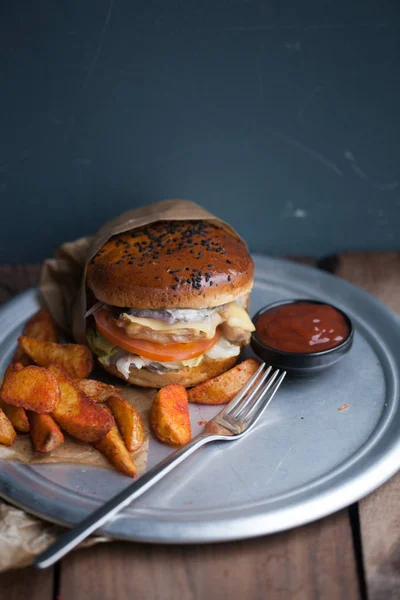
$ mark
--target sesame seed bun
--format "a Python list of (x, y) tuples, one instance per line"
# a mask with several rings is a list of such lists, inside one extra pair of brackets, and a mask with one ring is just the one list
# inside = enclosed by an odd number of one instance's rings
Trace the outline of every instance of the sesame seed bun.
[(116, 307), (130, 307), (140, 309), (207, 308), (224, 304), (250, 293), (253, 282), (254, 266), (245, 243), (221, 228), (204, 221), (161, 221), (113, 237), (101, 248), (88, 266), (87, 275), (87, 284), (98, 300)]
[(144, 368), (140, 369), (131, 366), (130, 375), (128, 380), (120, 373), (114, 365), (102, 365), (103, 368), (111, 374), (120, 378), (126, 382), (142, 387), (159, 388), (169, 384), (179, 384), (187, 387), (191, 387), (217, 376), (234, 366), (237, 361), (238, 356), (215, 360), (211, 360), (206, 357), (197, 367), (186, 367), (179, 370), (169, 371), (159, 375)]

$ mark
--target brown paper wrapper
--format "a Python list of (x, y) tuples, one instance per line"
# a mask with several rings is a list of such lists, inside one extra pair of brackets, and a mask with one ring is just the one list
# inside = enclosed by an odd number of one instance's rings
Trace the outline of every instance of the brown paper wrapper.
[[(81, 238), (72, 242), (64, 243), (56, 252), (54, 258), (45, 261), (41, 270), (40, 291), (43, 299), (56, 321), (65, 332), (73, 336), (77, 342), (86, 344), (85, 325), (85, 315), (87, 310), (85, 281), (87, 264), (102, 246), (114, 235), (161, 220), (205, 220), (219, 226), (243, 241), (233, 228), (196, 204), (185, 200), (166, 200), (161, 202), (129, 211), (104, 224), (94, 236)], [(62, 528), (42, 521), (0, 501), (0, 572), (12, 568), (18, 568), (28, 565), (34, 557), (42, 551), (62, 533)], [(89, 444), (81, 443), (66, 436), (65, 443), (49, 455), (39, 455), (33, 452), (29, 435), (18, 434), (16, 442), (9, 448), (0, 445), (0, 458), (20, 461), (26, 463), (64, 462), (96, 466), (106, 468), (113, 468), (104, 457)], [(148, 430), (150, 408), (155, 392), (122, 385), (120, 386), (124, 397), (138, 409)], [(141, 449), (132, 455), (140, 473), (145, 471), (148, 447), (148, 431), (147, 438)], [(108, 539), (97, 536), (86, 541), (84, 546)]]
[[(21, 510), (10, 505), (4, 502), (0, 502), (0, 573), (12, 569), (16, 569), (29, 566), (34, 558), (36, 556), (62, 535), (67, 530), (54, 524), (44, 522), (37, 518), (27, 514)], [(94, 536), (81, 543), (78, 548), (89, 547), (97, 543), (102, 542), (109, 541), (109, 538), (101, 536)]]
[(167, 200), (126, 212), (112, 220), (105, 223), (92, 238), (81, 238), (73, 242), (63, 244), (56, 253), (54, 258), (45, 261), (41, 272), (40, 289), (41, 295), (58, 324), (66, 331), (72, 335), (78, 343), (86, 344), (85, 325), (85, 315), (87, 310), (85, 282), (87, 265), (100, 248), (113, 236), (157, 221), (186, 220), (205, 220), (219, 226), (244, 242), (234, 229), (195, 203), (183, 200)]

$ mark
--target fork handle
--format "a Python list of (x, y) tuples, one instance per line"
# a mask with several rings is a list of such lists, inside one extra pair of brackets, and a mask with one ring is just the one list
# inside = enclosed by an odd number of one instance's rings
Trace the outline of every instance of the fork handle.
[(134, 500), (143, 494), (196, 450), (203, 445), (209, 442), (220, 438), (220, 436), (201, 433), (184, 446), (178, 449), (112, 498), (67, 532), (34, 559), (33, 566), (40, 568), (47, 568), (63, 557), (91, 534), (98, 529)]

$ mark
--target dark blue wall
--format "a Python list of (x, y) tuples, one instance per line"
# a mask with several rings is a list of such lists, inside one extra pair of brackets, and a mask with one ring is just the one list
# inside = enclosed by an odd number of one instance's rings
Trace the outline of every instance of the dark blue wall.
[(399, 41), (400, 9), (398, 1), (346, 0), (183, 0), (179, 2), (164, 0), (21, 0), (0, 3), (0, 199), (1, 213), (0, 262), (38, 261), (51, 253), (59, 243), (93, 231), (106, 219), (130, 207), (169, 197), (183, 197), (197, 201), (232, 223), (246, 237), (252, 249), (263, 252), (320, 255), (339, 250), (359, 248), (399, 248), (400, 223), (400, 64)]

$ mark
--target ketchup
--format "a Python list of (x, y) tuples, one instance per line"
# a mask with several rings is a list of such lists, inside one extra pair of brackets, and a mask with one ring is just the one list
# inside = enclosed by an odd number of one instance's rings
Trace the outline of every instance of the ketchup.
[(349, 336), (350, 329), (343, 315), (338, 311), (329, 305), (313, 303), (304, 301), (285, 304), (264, 312), (259, 317), (256, 322), (256, 335), (259, 340), (269, 347), (286, 352), (309, 353), (326, 350), (339, 345)]

